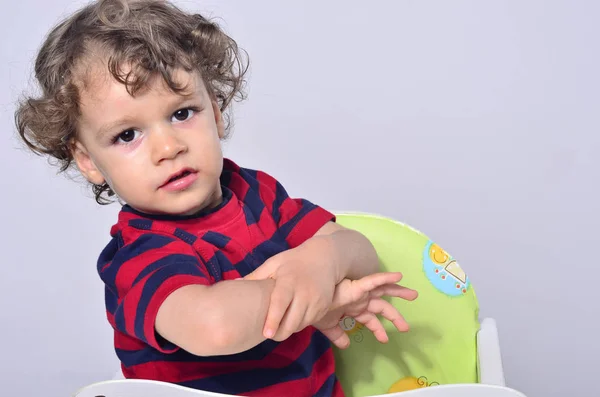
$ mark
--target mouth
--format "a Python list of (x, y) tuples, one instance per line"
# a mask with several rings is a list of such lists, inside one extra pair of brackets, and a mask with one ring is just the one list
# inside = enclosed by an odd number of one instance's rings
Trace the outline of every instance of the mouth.
[(170, 176), (160, 187), (164, 187), (168, 185), (181, 179), (185, 178), (190, 175), (195, 173), (197, 172), (189, 168), (185, 168)]

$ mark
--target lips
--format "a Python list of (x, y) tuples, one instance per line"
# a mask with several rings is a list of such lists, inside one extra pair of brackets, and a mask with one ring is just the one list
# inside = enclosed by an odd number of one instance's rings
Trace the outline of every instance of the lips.
[(197, 173), (192, 169), (188, 168), (185, 168), (173, 174), (159, 187), (164, 187), (177, 181), (185, 178), (192, 174), (193, 174)]

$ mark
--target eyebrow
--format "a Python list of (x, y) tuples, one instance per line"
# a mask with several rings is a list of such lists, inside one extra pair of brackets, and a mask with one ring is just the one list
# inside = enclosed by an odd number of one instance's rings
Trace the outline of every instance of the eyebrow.
[[(103, 125), (98, 129), (97, 134), (100, 138), (104, 138), (106, 135), (122, 131), (115, 131), (120, 130), (124, 128), (128, 125), (135, 124), (135, 118), (129, 117), (125, 117), (111, 122)], [(177, 94), (177, 99), (169, 101), (165, 101), (165, 107), (175, 107), (180, 106), (187, 101), (191, 100), (193, 98), (197, 97), (199, 93), (195, 89), (191, 92)], [(201, 94), (200, 96), (203, 101), (204, 99)]]
[(114, 121), (104, 125), (98, 129), (97, 133), (99, 137), (103, 137), (114, 132), (118, 129), (123, 128), (127, 125), (131, 124), (135, 121), (132, 118), (127, 117)]

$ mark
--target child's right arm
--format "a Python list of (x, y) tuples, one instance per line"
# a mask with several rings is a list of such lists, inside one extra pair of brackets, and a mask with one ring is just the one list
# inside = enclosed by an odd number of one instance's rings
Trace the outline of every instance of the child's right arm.
[[(263, 330), (272, 290), (276, 281), (272, 279), (263, 280), (245, 280), (223, 281), (211, 286), (195, 285), (184, 286), (169, 295), (159, 308), (156, 319), (156, 330), (163, 338), (193, 354), (201, 356), (226, 355), (245, 351), (264, 341)], [(387, 342), (387, 334), (376, 313), (392, 322), (399, 331), (408, 331), (408, 326), (397, 309), (381, 298), (385, 296), (413, 300), (417, 297), (416, 291), (396, 284), (403, 277), (398, 273), (376, 273), (357, 280), (345, 280), (336, 287), (334, 301), (329, 313), (315, 325), (319, 329), (338, 347), (346, 348), (350, 340), (337, 324), (342, 315), (351, 315), (373, 332), (379, 341)]]
[(271, 294), (275, 281), (270, 279), (255, 281), (240, 280), (230, 281), (223, 281), (210, 286), (198, 285), (190, 285), (179, 288), (167, 297), (158, 310), (155, 327), (158, 333), (165, 339), (191, 353), (200, 356), (228, 355), (245, 351), (264, 341), (263, 330)]
[[(105, 298), (108, 320), (116, 331), (133, 339), (140, 341), (165, 354), (171, 354), (181, 349), (200, 356), (228, 355), (245, 351), (264, 341), (263, 329), (275, 281), (271, 279), (257, 280), (222, 280), (222, 276), (216, 269), (218, 264), (204, 261), (191, 244), (177, 237), (140, 228), (126, 226), (103, 251), (98, 261), (99, 273), (105, 284)], [(128, 349), (129, 338), (122, 338), (125, 342), (122, 348)]]

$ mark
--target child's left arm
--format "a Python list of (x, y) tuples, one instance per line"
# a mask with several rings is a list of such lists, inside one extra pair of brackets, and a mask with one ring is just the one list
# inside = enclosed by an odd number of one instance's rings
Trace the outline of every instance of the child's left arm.
[[(304, 243), (312, 244), (311, 240), (317, 239), (322, 239), (326, 241), (324, 250), (329, 249), (333, 258), (330, 264), (336, 268), (336, 284), (345, 279), (356, 280), (379, 271), (379, 260), (375, 249), (369, 240), (362, 234), (354, 230), (348, 229), (334, 222), (330, 221), (323, 226), (313, 238)], [(321, 254), (316, 251), (315, 255)]]
[(313, 325), (332, 341), (338, 348), (345, 348), (349, 346), (350, 340), (347, 334), (340, 326), (340, 319), (349, 316), (368, 328), (380, 342), (385, 343), (389, 340), (385, 328), (377, 316), (378, 314), (391, 322), (398, 331), (405, 332), (409, 330), (408, 324), (396, 307), (384, 299), (393, 297), (411, 301), (415, 300), (418, 295), (417, 291), (397, 284), (402, 278), (402, 273), (380, 272), (365, 277), (358, 280), (352, 280), (346, 279), (337, 285), (330, 310), (323, 318)]
[(336, 285), (345, 279), (358, 279), (379, 271), (379, 262), (376, 251), (368, 239), (359, 232), (345, 228), (333, 222), (328, 222), (315, 233), (315, 235), (296, 247), (272, 257), (245, 279), (258, 279), (273, 278), (277, 280), (271, 296), (271, 302), (265, 323), (264, 336), (279, 341), (287, 339), (291, 334), (319, 320), (327, 313), (332, 302)]

